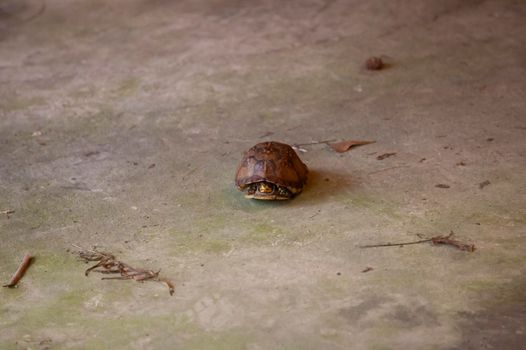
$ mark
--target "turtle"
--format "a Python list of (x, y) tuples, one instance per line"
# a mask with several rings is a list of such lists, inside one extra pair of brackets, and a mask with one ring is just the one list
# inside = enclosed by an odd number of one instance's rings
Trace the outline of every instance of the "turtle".
[(237, 170), (235, 181), (237, 188), (245, 193), (245, 197), (261, 200), (285, 200), (290, 199), (301, 192), (307, 180), (308, 169), (290, 145), (273, 141), (269, 141), (256, 144), (244, 153), (243, 157)]

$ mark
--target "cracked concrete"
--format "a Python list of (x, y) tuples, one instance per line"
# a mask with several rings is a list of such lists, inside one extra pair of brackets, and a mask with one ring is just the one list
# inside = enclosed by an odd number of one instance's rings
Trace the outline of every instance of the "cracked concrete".
[[(342, 1), (142, 1), (88, 1), (0, 0), (0, 210), (13, 209), (14, 214), (0, 216), (0, 279), (7, 282), (26, 250), (37, 256), (34, 264), (16, 289), (0, 289), (0, 348), (10, 349), (508, 349), (526, 344), (526, 268), (525, 243), (526, 213), (526, 167), (525, 66), (526, 7), (522, 1)], [(288, 203), (263, 203), (247, 200), (233, 187), (233, 177), (242, 152), (255, 143), (271, 139), (292, 144), (327, 139), (373, 140), (377, 142), (339, 155), (324, 145), (309, 145), (300, 156), (312, 171), (305, 192)], [(162, 284), (100, 280), (96, 274), (84, 277), (84, 266), (68, 251), (72, 245), (102, 246), (133, 266), (158, 269), (178, 284), (173, 298)], [(478, 246), (474, 254), (425, 244), (361, 250), (358, 245), (409, 241), (452, 231), (462, 240)], [(381, 54), (389, 67), (372, 73), (363, 69), (366, 58)], [(397, 154), (379, 161), (376, 157), (387, 152)]]

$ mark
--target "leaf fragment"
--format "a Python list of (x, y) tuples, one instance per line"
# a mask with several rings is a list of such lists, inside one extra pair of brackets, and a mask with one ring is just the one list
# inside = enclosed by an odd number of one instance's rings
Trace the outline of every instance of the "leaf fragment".
[(349, 140), (345, 140), (347, 141), (343, 141), (334, 143), (329, 143), (329, 146), (334, 150), (339, 153), (343, 153), (348, 151), (352, 149), (353, 147), (358, 146), (374, 143), (377, 141), (365, 141)]

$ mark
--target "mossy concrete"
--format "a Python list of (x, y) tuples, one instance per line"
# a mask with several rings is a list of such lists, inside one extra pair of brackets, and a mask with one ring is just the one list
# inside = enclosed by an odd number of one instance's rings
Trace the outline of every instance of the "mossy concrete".
[[(525, 68), (526, 7), (522, 1), (290, 1), (74, 1), (0, 0), (0, 210), (14, 209), (14, 214), (0, 216), (0, 279), (7, 282), (27, 250), (37, 257), (17, 289), (0, 289), (0, 349), (448, 349), (517, 348), (526, 343), (526, 234), (526, 167)], [(272, 203), (247, 200), (234, 188), (233, 177), (243, 151), (257, 142), (271, 139), (292, 144), (332, 139), (376, 140), (341, 155), (322, 144), (307, 146), (300, 156), (311, 169), (305, 192), (290, 202)], [(133, 266), (157, 270), (177, 283), (175, 297), (162, 284), (103, 280), (95, 273), (84, 277), (86, 266), (75, 258), (73, 245), (102, 247)], [(360, 245), (410, 241), (452, 232), (461, 240), (477, 245), (474, 254), (431, 244), (361, 250)], [(366, 58), (381, 55), (388, 66), (374, 73), (363, 69)], [(378, 161), (378, 155), (396, 152), (394, 156)]]

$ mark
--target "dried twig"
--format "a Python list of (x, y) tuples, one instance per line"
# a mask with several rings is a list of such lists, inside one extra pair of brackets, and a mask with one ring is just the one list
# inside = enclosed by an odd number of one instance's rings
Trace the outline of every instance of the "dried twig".
[(425, 239), (421, 240), (408, 242), (396, 243), (385, 243), (369, 245), (362, 245), (358, 247), (360, 248), (368, 248), (385, 247), (389, 247), (398, 246), (402, 247), (406, 245), (418, 244), (432, 241), (432, 239)]
[(377, 160), (382, 160), (389, 157), (393, 156), (397, 154), (396, 152), (392, 152), (390, 153), (385, 153), (376, 157)]
[(24, 275), (34, 258), (30, 253), (26, 253), (21, 263), (15, 273), (12, 277), (9, 283), (2, 286), (5, 287), (11, 288), (15, 287)]
[(297, 144), (293, 144), (292, 147), (295, 150), (302, 152), (306, 152), (308, 151), (301, 146), (307, 146), (311, 145), (324, 144), (329, 145), (335, 152), (342, 153), (348, 151), (352, 148), (356, 146), (366, 145), (367, 144), (373, 143), (376, 141), (363, 141), (349, 140), (341, 141), (337, 142), (337, 140), (333, 139), (332, 140), (314, 141), (305, 143)]
[(15, 213), (15, 210), (9, 209), (4, 210), (0, 211), (0, 214), (5, 214), (7, 219), (11, 218), (10, 217), (9, 215)]
[[(83, 262), (97, 262), (96, 264), (90, 267), (85, 272), (86, 277), (92, 271), (104, 274), (120, 274), (120, 276), (112, 277), (103, 277), (102, 280), (108, 280), (112, 279), (125, 280), (132, 279), (139, 282), (150, 281), (164, 282), (168, 286), (170, 295), (173, 295), (175, 291), (175, 285), (168, 279), (159, 277), (160, 270), (156, 271), (134, 268), (127, 264), (117, 260), (113, 254), (96, 250), (86, 250), (83, 249), (76, 253)], [(77, 248), (81, 248), (79, 246), (73, 245)]]
[(366, 175), (371, 175), (381, 173), (390, 170), (401, 168), (405, 168), (410, 167), (407, 165), (399, 165), (401, 166), (397, 166), (389, 167), (377, 170), (377, 171), (370, 172)]
[(345, 140), (347, 141), (343, 141), (335, 143), (330, 143), (329, 146), (334, 150), (339, 153), (347, 152), (348, 151), (352, 148), (356, 147), (357, 146), (365, 145), (373, 143), (375, 143), (375, 141), (365, 141), (349, 140)]
[(474, 244), (467, 244), (450, 238), (455, 234), (452, 230), (449, 235), (445, 236), (436, 236), (426, 239), (415, 241), (406, 242), (398, 243), (388, 243), (369, 245), (363, 245), (358, 248), (365, 248), (388, 247), (397, 246), (402, 247), (406, 245), (419, 244), (427, 242), (431, 242), (435, 245), (443, 244), (453, 246), (461, 250), (471, 252), (475, 252), (476, 248)]
[(274, 134), (274, 132), (270, 131), (268, 131), (259, 136), (259, 138), (264, 138), (270, 136)]
[(295, 150), (304, 153), (308, 152), (307, 150), (302, 147), (303, 146), (313, 145), (320, 144), (327, 144), (336, 140), (326, 140), (324, 141), (314, 141), (306, 143), (297, 144), (293, 144), (291, 147)]
[(293, 147), (298, 147), (312, 145), (322, 144), (326, 144), (337, 141), (333, 139), (331, 140), (317, 141), (313, 141), (305, 143), (297, 144), (293, 144)]

